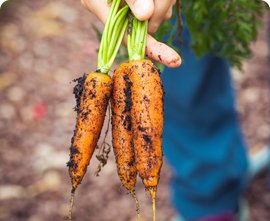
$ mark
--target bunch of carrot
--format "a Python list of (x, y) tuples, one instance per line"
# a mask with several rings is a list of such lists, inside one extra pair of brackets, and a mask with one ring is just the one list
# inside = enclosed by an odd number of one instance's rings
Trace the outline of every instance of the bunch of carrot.
[[(136, 199), (135, 192), (136, 178), (138, 173), (141, 178), (146, 188), (151, 194), (153, 205), (153, 220), (155, 220), (155, 204), (156, 194), (162, 162), (162, 142), (163, 120), (163, 89), (159, 72), (152, 62), (144, 59), (147, 30), (147, 22), (141, 22), (132, 16), (127, 5), (121, 6), (121, 0), (113, 0), (111, 10), (102, 37), (98, 58), (98, 66), (97, 71), (84, 76), (78, 79), (78, 83), (74, 89), (77, 102), (77, 122), (73, 137), (71, 141), (70, 154), (70, 160), (68, 164), (72, 185), (71, 209), (72, 209), (75, 191), (77, 187), (81, 182), (86, 172), (87, 167), (95, 149), (101, 132), (109, 100), (111, 101), (112, 115), (112, 130), (113, 146), (119, 177), (123, 185), (132, 195)], [(108, 73), (114, 60), (126, 30), (128, 30), (128, 39), (127, 44), (129, 57), (129, 61), (120, 65), (115, 71), (112, 80)]]

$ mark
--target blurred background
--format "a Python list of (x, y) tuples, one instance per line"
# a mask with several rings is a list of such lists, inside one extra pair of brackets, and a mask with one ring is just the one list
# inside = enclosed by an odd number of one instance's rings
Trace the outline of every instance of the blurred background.
[[(67, 220), (69, 202), (70, 182), (66, 166), (69, 156), (70, 139), (73, 133), (76, 115), (73, 109), (75, 101), (72, 91), (74, 84), (72, 80), (96, 68), (96, 52), (99, 44), (92, 23), (102, 29), (101, 23), (92, 15), (80, 6), (80, 1), (53, 0), (42, 0), (36, 1), (26, 0), (20, 1), (10, 0), (0, 8), (0, 220), (17, 221), (24, 221)], [(233, 75), (236, 89), (238, 113), (247, 142), (250, 147), (255, 145), (259, 146), (267, 144), (270, 138), (269, 69), (268, 59), (269, 55), (267, 39), (267, 24), (261, 30), (258, 41), (252, 45), (254, 57), (244, 63), (244, 72), (234, 71)], [(110, 159), (107, 165), (102, 171), (99, 178), (94, 176), (98, 163), (94, 157), (82, 184), (78, 189), (75, 200), (74, 220), (87, 221), (136, 220), (136, 209), (133, 200), (121, 185), (116, 173), (116, 168), (113, 155), (110, 153)], [(252, 181), (245, 196), (250, 204), (252, 220), (257, 221), (270, 221), (270, 181), (265, 172)], [(159, 221), (167, 221), (176, 214), (170, 203), (169, 181), (171, 174), (170, 168), (165, 164), (162, 171), (158, 194), (157, 207), (157, 216)], [(137, 186), (137, 194), (141, 204), (142, 220), (151, 220), (151, 201), (140, 180)], [(265, 25), (269, 19), (265, 15)]]

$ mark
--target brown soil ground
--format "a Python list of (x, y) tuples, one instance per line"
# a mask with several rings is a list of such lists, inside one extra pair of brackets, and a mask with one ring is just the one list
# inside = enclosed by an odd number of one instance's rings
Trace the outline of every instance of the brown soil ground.
[[(99, 45), (91, 24), (103, 27), (93, 16), (81, 7), (80, 1), (53, 0), (25, 1), (10, 0), (0, 11), (0, 167), (0, 220), (13, 221), (24, 221), (67, 220), (70, 183), (65, 163), (68, 161), (69, 147), (76, 116), (73, 110), (75, 100), (72, 94), (73, 80), (81, 75), (95, 69), (96, 57), (96, 50)], [(234, 73), (238, 102), (237, 106), (245, 135), (249, 146), (266, 144), (270, 137), (269, 94), (269, 70), (267, 62), (268, 51), (266, 32), (263, 28), (259, 40), (253, 45), (254, 57), (245, 63), (245, 74)], [(107, 166), (102, 170), (100, 178), (93, 177), (97, 164), (95, 159), (77, 192), (74, 213), (74, 220), (87, 221), (135, 220), (135, 205), (132, 199), (122, 187), (116, 174), (116, 169), (113, 156), (111, 155)], [(251, 206), (251, 213), (254, 221), (270, 221), (270, 195), (266, 174), (262, 174), (259, 178), (255, 179), (248, 189), (247, 198)], [(158, 194), (157, 211), (158, 221), (168, 221), (176, 213), (170, 203), (169, 181), (171, 174), (169, 167), (165, 165), (162, 171)], [(151, 202), (140, 181), (137, 187), (137, 195), (140, 200), (142, 209), (142, 220), (151, 220)]]

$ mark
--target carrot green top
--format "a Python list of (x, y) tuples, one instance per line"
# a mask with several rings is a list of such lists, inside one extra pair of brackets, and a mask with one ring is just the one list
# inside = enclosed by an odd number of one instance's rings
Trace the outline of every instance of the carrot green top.
[(97, 69), (102, 73), (107, 74), (109, 71), (114, 61), (120, 46), (126, 29), (128, 24), (128, 20), (126, 19), (128, 11), (129, 11), (129, 7), (126, 5), (121, 8), (120, 7), (121, 0), (113, 0), (108, 19), (105, 25), (105, 27), (102, 35), (100, 47), (98, 55), (98, 62)]
[(144, 58), (145, 57), (146, 37), (147, 35), (148, 21), (140, 21), (133, 16), (130, 16), (129, 20), (128, 35), (127, 45), (129, 58), (129, 61), (139, 60)]

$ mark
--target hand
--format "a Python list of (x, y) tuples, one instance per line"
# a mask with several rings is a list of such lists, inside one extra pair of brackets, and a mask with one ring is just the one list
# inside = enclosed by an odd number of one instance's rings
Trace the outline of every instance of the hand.
[[(163, 21), (170, 18), (172, 14), (172, 8), (176, 1), (174, 0), (162, 0), (164, 1), (156, 0), (125, 0), (134, 14), (139, 20), (146, 20), (150, 19), (148, 33), (154, 33)], [(179, 55), (171, 48), (165, 44), (157, 41), (150, 35), (148, 34), (147, 38), (146, 49), (146, 55), (150, 58), (169, 67), (178, 67), (181, 63), (181, 59)], [(107, 17), (109, 13), (110, 6), (107, 4), (107, 0), (81, 0), (83, 6), (93, 13), (105, 24)]]

